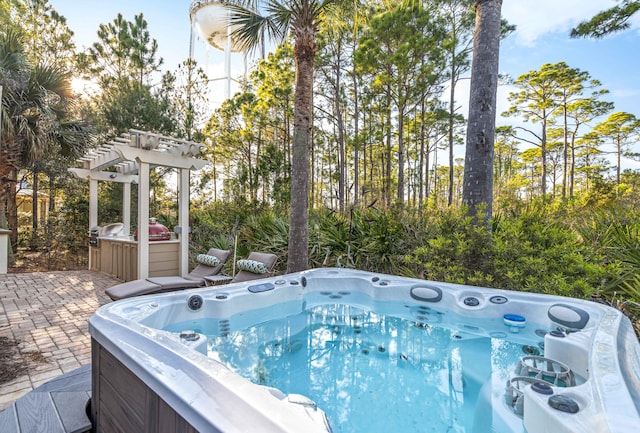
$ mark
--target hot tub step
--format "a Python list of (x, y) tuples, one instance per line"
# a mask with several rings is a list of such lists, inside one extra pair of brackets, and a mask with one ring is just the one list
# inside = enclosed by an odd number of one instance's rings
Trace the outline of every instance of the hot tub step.
[(30, 433), (35, 432), (62, 433), (81, 433), (90, 432), (92, 425), (86, 413), (86, 406), (91, 396), (91, 366), (87, 365), (56, 378), (42, 385), (20, 398), (0, 414), (0, 433)]

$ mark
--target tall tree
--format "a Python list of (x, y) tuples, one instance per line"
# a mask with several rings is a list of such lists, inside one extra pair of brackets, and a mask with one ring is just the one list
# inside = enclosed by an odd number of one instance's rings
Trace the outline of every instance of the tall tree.
[(188, 58), (179, 65), (176, 73), (168, 72), (163, 75), (162, 82), (162, 92), (167, 94), (172, 106), (171, 116), (176, 119), (178, 135), (190, 141), (200, 141), (201, 129), (206, 119), (211, 113), (207, 111), (208, 93), (207, 89), (208, 79), (203, 69), (199, 67), (194, 59)]
[(397, 184), (396, 204), (402, 209), (405, 198), (405, 163), (407, 159), (407, 153), (405, 124), (408, 113), (415, 107), (423, 94), (432, 96), (440, 89), (435, 85), (440, 82), (444, 64), (444, 54), (437, 42), (442, 40), (444, 32), (439, 22), (435, 20), (433, 11), (418, 4), (408, 5), (401, 4), (395, 8), (378, 14), (370, 20), (370, 28), (361, 38), (359, 50), (361, 63), (373, 74), (374, 87), (387, 92), (393, 107), (388, 107), (395, 115), (397, 123)]
[(156, 40), (151, 38), (148, 28), (148, 23), (144, 18), (142, 13), (134, 16), (134, 22), (128, 22), (131, 41), (131, 56), (132, 66), (136, 74), (140, 84), (150, 84), (151, 78), (151, 74), (158, 71), (160, 67), (163, 63), (163, 59), (157, 57), (158, 44)]
[(122, 14), (118, 14), (112, 22), (107, 24), (100, 24), (97, 32), (98, 40), (86, 52), (78, 55), (78, 64), (83, 71), (99, 79), (102, 88), (108, 87), (114, 83), (121, 83), (125, 78), (136, 81), (141, 85), (149, 85), (153, 73), (158, 71), (163, 62), (163, 58), (157, 58), (157, 43), (155, 39), (151, 39), (148, 30), (148, 25), (142, 14), (135, 15), (134, 22), (127, 21)]
[(113, 136), (132, 128), (152, 131), (164, 134), (173, 134), (176, 129), (176, 119), (171, 116), (172, 107), (168, 95), (158, 92), (154, 92), (150, 86), (140, 84), (137, 80), (123, 79), (113, 82), (108, 87), (103, 89), (97, 100), (97, 123), (96, 128), (103, 134)]
[(49, 4), (49, 0), (28, 0), (18, 7), (14, 20), (22, 29), (27, 49), (26, 54), (29, 61), (35, 63), (54, 65), (70, 72), (73, 68), (73, 59), (75, 51), (75, 45), (72, 38), (74, 34), (69, 28), (65, 17), (61, 15)]
[[(495, 188), (498, 195), (508, 193), (507, 189), (509, 184), (516, 175), (519, 155), (518, 148), (519, 142), (514, 138), (515, 134), (512, 126), (501, 126), (496, 129), (496, 133), (494, 163), (494, 170)], [(510, 193), (509, 197), (514, 197)]]
[(572, 126), (568, 132), (569, 136), (568, 142), (569, 152), (569, 198), (574, 197), (576, 169), (576, 160), (580, 139), (579, 131), (584, 125), (588, 125), (591, 121), (613, 110), (614, 106), (613, 102), (602, 101), (598, 99), (600, 93), (593, 96), (573, 101), (567, 105), (567, 112)]
[(11, 240), (14, 248), (17, 242), (17, 209), (15, 199), (15, 188), (18, 170), (24, 168), (47, 152), (52, 141), (57, 140), (62, 145), (61, 150), (74, 150), (77, 136), (68, 133), (72, 127), (67, 121), (69, 100), (72, 96), (69, 73), (55, 66), (32, 65), (27, 61), (22, 36), (12, 28), (0, 33), (0, 85), (3, 89), (2, 101), (2, 125), (0, 139), (0, 177), (2, 181), (1, 199), (7, 213), (8, 226), (12, 231)]
[(630, 145), (640, 142), (640, 120), (630, 113), (622, 112), (617, 112), (608, 116), (606, 120), (600, 123), (594, 127), (593, 132), (599, 137), (601, 142), (612, 144), (615, 150), (613, 152), (616, 156), (616, 183), (620, 185), (621, 177), (621, 169), (622, 157), (626, 154), (630, 153), (629, 149)]
[(294, 42), (294, 56), (296, 67), (296, 75), (293, 144), (292, 150), (291, 203), (287, 271), (292, 272), (300, 271), (308, 268), (309, 218), (309, 197), (311, 138), (313, 111), (313, 76), (316, 51), (316, 35), (319, 23), (332, 0), (265, 0), (264, 15), (258, 8), (260, 2), (256, 0), (239, 1), (244, 7), (229, 6), (232, 11), (232, 23), (239, 26), (235, 34), (240, 42), (248, 48), (255, 48), (262, 42), (264, 33), (271, 37), (282, 41), (292, 30)]
[[(72, 39), (73, 33), (67, 26), (66, 18), (57, 13), (49, 4), (48, 0), (31, 0), (17, 4), (13, 20), (21, 27), (25, 43), (25, 53), (28, 62), (33, 65), (53, 65), (61, 71), (72, 72), (75, 47)], [(77, 152), (65, 153), (63, 147), (68, 147), (68, 140), (73, 134), (82, 132), (85, 128), (78, 122), (69, 123), (67, 119), (60, 118), (59, 128), (68, 129), (64, 134), (50, 134), (47, 145), (48, 150), (28, 167), (32, 172), (32, 226), (34, 234), (32, 241), (37, 239), (36, 232), (39, 226), (39, 208), (41, 191), (39, 186), (40, 174), (45, 173), (49, 178), (49, 210), (54, 210), (55, 201), (55, 178), (66, 171), (69, 160), (61, 156), (65, 154), (71, 156)], [(72, 145), (79, 151), (85, 147), (87, 143), (76, 142)], [(65, 116), (70, 113), (73, 107), (67, 106)]]
[(141, 14), (136, 15), (134, 23), (128, 21), (119, 13), (111, 23), (100, 25), (97, 32), (98, 39), (88, 51), (77, 56), (78, 64), (81, 71), (97, 79), (101, 90), (94, 105), (96, 112), (96, 129), (107, 137), (116, 135), (131, 128), (153, 130), (160, 133), (171, 134), (176, 130), (175, 119), (170, 117), (172, 107), (170, 98), (165, 89), (152, 87), (149, 82), (162, 63), (162, 59), (156, 57), (157, 42), (149, 36), (146, 22)]
[(576, 153), (576, 177), (580, 179), (579, 187), (581, 192), (585, 193), (589, 192), (592, 187), (603, 180), (610, 167), (609, 162), (604, 153), (600, 148), (603, 139), (594, 131), (590, 131), (577, 140)]
[(470, 57), (473, 46), (473, 0), (439, 0), (441, 7), (441, 13), (446, 23), (447, 37), (443, 44), (447, 57), (449, 81), (449, 130), (448, 134), (449, 150), (449, 182), (448, 205), (451, 206), (453, 198), (454, 156), (454, 134), (456, 106), (456, 88), (463, 74), (467, 72), (470, 66)]
[(556, 65), (546, 64), (537, 71), (530, 71), (520, 76), (514, 81), (514, 85), (522, 90), (518, 92), (512, 92), (509, 96), (509, 101), (513, 104), (504, 115), (506, 116), (521, 116), (525, 121), (540, 124), (540, 129), (539, 133), (524, 127), (518, 127), (519, 130), (527, 132), (529, 137), (519, 137), (521, 141), (532, 144), (540, 148), (541, 168), (541, 193), (544, 199), (547, 192), (547, 160), (548, 128), (555, 120), (559, 104), (558, 97), (561, 87), (558, 77)]
[(601, 38), (607, 35), (628, 29), (630, 25), (629, 20), (634, 14), (640, 10), (640, 0), (621, 0), (620, 4), (597, 14), (589, 20), (581, 22), (580, 24), (571, 30), (570, 36), (574, 38), (579, 37), (586, 37)]
[(321, 83), (320, 90), (332, 107), (325, 111), (336, 130), (338, 184), (336, 196), (340, 212), (345, 212), (347, 199), (346, 186), (348, 180), (346, 156), (346, 109), (345, 86), (342, 79), (345, 74), (346, 64), (350, 58), (347, 50), (348, 34), (349, 26), (334, 25), (326, 28), (324, 37), (320, 38), (321, 54), (318, 67), (320, 74), (324, 79)]
[(480, 216), (483, 221), (488, 221), (492, 214), (493, 196), (493, 165), (499, 57), (502, 0), (476, 0), (476, 18), (470, 89), (470, 98), (464, 173), (463, 202), (468, 207), (470, 216), (477, 217), (481, 206), (485, 206), (484, 214)]
[(563, 61), (551, 66), (550, 73), (554, 76), (558, 84), (557, 99), (557, 113), (561, 116), (563, 132), (562, 167), (562, 200), (566, 199), (569, 179), (569, 164), (571, 151), (570, 146), (572, 138), (577, 130), (570, 131), (571, 109), (575, 106), (578, 101), (585, 100), (584, 92), (590, 89), (595, 89), (590, 97), (595, 101), (599, 97), (607, 93), (605, 89), (597, 89), (602, 85), (599, 81), (591, 78), (590, 74), (577, 68), (571, 68)]

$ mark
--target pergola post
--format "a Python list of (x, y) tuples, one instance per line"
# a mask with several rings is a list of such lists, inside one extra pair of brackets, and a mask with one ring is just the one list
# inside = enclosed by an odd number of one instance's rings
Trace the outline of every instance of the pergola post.
[(138, 258), (137, 262), (138, 266), (138, 278), (141, 279), (149, 277), (149, 199), (150, 188), (149, 186), (150, 174), (150, 170), (149, 163), (137, 161), (139, 169), (138, 174), (139, 178), (138, 191), (138, 212), (137, 239), (138, 243), (137, 252)]
[(98, 180), (91, 177), (89, 177), (89, 229), (90, 229), (98, 225)]
[(186, 169), (179, 169), (178, 178), (178, 186), (179, 208), (178, 223), (181, 228), (181, 231), (179, 236), (180, 244), (180, 260), (179, 267), (181, 274), (183, 277), (188, 274), (189, 230), (190, 232), (189, 221), (189, 206), (190, 184), (189, 185), (190, 170)]
[[(89, 230), (98, 225), (98, 180), (93, 178), (89, 177)], [(89, 254), (88, 265), (91, 270), (93, 265), (91, 253)]]
[(131, 214), (131, 183), (123, 183), (123, 225), (124, 223), (123, 234), (125, 236), (130, 236)]

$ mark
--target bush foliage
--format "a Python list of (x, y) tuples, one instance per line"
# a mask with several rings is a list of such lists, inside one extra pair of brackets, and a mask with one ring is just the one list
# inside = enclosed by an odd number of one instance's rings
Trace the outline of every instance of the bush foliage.
[[(640, 269), (640, 262), (635, 255), (625, 258), (622, 253), (626, 247), (614, 248), (614, 223), (577, 208), (553, 209), (549, 207), (522, 211), (516, 215), (495, 216), (490, 226), (475, 225), (462, 209), (434, 210), (421, 217), (405, 215), (401, 218), (392, 212), (372, 209), (353, 210), (346, 214), (323, 210), (313, 212), (310, 219), (310, 263), (311, 267), (334, 266), (353, 267), (364, 270), (423, 278), (431, 280), (523, 291), (544, 293), (583, 298), (610, 293), (613, 287), (624, 287), (634, 283), (630, 269)], [(197, 209), (194, 213), (193, 251), (200, 252), (212, 246), (232, 248), (237, 237), (237, 257), (245, 257), (251, 251), (263, 251), (278, 254), (280, 273), (286, 272), (288, 229), (288, 216), (285, 211), (252, 208), (248, 206), (235, 208)], [(639, 295), (631, 289), (627, 289), (628, 294)]]

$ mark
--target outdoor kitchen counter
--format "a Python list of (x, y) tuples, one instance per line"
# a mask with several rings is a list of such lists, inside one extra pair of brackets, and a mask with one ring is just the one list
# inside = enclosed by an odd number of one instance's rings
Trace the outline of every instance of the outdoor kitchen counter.
[[(137, 250), (138, 242), (131, 237), (120, 237), (106, 236), (99, 237), (98, 247), (90, 247), (90, 269), (102, 272), (124, 281), (130, 281), (138, 279), (137, 262)], [(179, 275), (179, 260), (180, 244), (178, 239), (163, 241), (149, 241), (149, 277), (170, 276)]]

